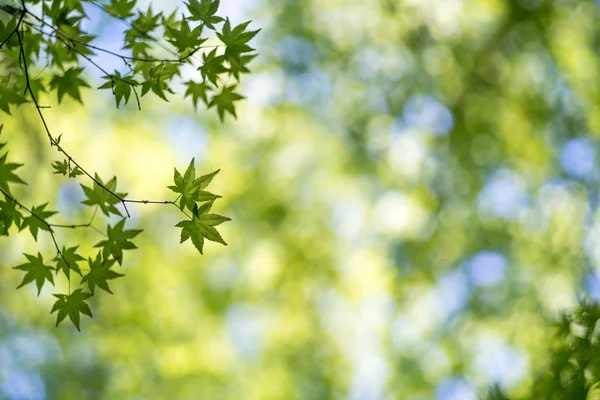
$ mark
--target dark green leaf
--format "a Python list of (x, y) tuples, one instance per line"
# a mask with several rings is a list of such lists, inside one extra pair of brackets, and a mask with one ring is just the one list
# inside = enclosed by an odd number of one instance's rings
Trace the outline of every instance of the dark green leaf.
[(72, 67), (65, 71), (63, 75), (54, 74), (50, 82), (50, 86), (52, 89), (56, 89), (59, 103), (60, 103), (65, 95), (68, 95), (82, 104), (80, 93), (80, 87), (90, 87), (84, 80), (79, 77), (83, 70), (82, 68), (78, 68)]
[(244, 97), (234, 92), (236, 85), (229, 86), (225, 86), (220, 93), (213, 96), (209, 104), (209, 108), (216, 106), (221, 122), (224, 118), (225, 112), (229, 112), (233, 117), (237, 118), (234, 102), (243, 99)]
[(88, 262), (90, 269), (88, 273), (83, 278), (81, 282), (83, 283), (87, 283), (92, 295), (96, 286), (112, 294), (112, 292), (109, 287), (107, 280), (116, 279), (125, 275), (115, 272), (110, 268), (114, 264), (115, 260), (111, 260), (103, 259), (100, 252), (97, 255), (95, 260), (90, 259), (89, 257)]
[(47, 219), (58, 212), (54, 211), (46, 211), (45, 208), (48, 203), (44, 204), (39, 206), (34, 206), (31, 210), (31, 215), (24, 218), (22, 223), (21, 228), (22, 229), (29, 227), (30, 232), (36, 241), (37, 241), (38, 230), (42, 230), (49, 231), (51, 230), (47, 223)]
[(41, 290), (46, 280), (54, 285), (54, 282), (52, 272), (53, 268), (49, 265), (45, 265), (42, 256), (38, 251), (37, 257), (28, 254), (24, 254), (29, 262), (12, 268), (27, 272), (21, 283), (17, 288), (19, 288), (35, 280), (38, 291), (38, 297), (41, 292)]
[(78, 264), (79, 261), (85, 260), (85, 258), (76, 253), (78, 246), (74, 246), (76, 247), (67, 248), (63, 247), (62, 252), (61, 250), (62, 255), (57, 255), (54, 259), (57, 263), (56, 269), (56, 273), (62, 270), (66, 277), (70, 280), (70, 272), (71, 270), (77, 273), (82, 277), (82, 274)]
[(120, 264), (122, 264), (123, 256), (123, 250), (128, 250), (138, 248), (130, 241), (143, 231), (141, 230), (134, 229), (132, 230), (123, 230), (125, 225), (125, 219), (123, 219), (113, 227), (109, 225), (107, 227), (107, 239), (101, 241), (93, 247), (102, 247), (102, 255), (105, 260), (111, 256)]
[[(81, 187), (82, 187), (87, 198), (81, 203), (91, 206), (99, 206), (101, 210), (106, 216), (110, 216), (111, 213), (117, 215), (122, 216), (119, 210), (114, 206), (122, 201), (120, 199), (127, 197), (127, 193), (120, 193), (116, 192), (117, 179), (114, 177), (108, 182), (104, 184), (100, 177), (96, 173), (95, 178), (96, 182), (94, 182), (93, 189), (82, 184)], [(101, 184), (106, 187), (106, 189), (99, 185)], [(107, 189), (111, 191), (110, 192), (106, 190)]]
[(84, 292), (80, 289), (75, 289), (70, 295), (60, 294), (54, 294), (58, 299), (52, 307), (51, 314), (58, 311), (56, 325), (57, 327), (62, 322), (67, 314), (79, 332), (80, 330), (80, 314), (83, 314), (92, 317), (92, 313), (89, 307), (85, 301), (92, 296), (90, 293)]

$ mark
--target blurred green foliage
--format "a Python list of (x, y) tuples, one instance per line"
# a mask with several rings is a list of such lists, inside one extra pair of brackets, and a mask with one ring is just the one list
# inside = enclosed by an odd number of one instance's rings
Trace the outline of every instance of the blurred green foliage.
[[(261, 55), (240, 92), (249, 99), (237, 108), (238, 121), (220, 125), (216, 117), (179, 101), (148, 103), (140, 113), (131, 104), (115, 113), (110, 98), (82, 89), (85, 110), (67, 98), (48, 118), (65, 144), (103, 176), (115, 176), (133, 198), (163, 198), (172, 179), (171, 165), (186, 165), (193, 156), (204, 171), (222, 169), (214, 187), (233, 222), (222, 226), (229, 247), (212, 246), (200, 259), (194, 246), (164, 232), (178, 222), (178, 211), (133, 206), (131, 226), (145, 229), (122, 271), (130, 278), (109, 283), (114, 294), (89, 301), (94, 318), (83, 334), (63, 325), (56, 330), (46, 314), (55, 300), (45, 285), (37, 302), (35, 285), (15, 292), (20, 279), (10, 267), (21, 263), (20, 253), (36, 254), (36, 243), (20, 234), (0, 242), (0, 397), (36, 399), (419, 399), (468, 400), (489, 394), (495, 398), (594, 398), (597, 394), (596, 328), (600, 281), (597, 156), (600, 121), (598, 5), (594, 1), (550, 0), (258, 1), (222, 1), (223, 12), (236, 24), (251, 18), (262, 31), (253, 43)], [(22, 105), (14, 118), (3, 120), (14, 160), (28, 159), (19, 176), (40, 190), (28, 193), (32, 205), (44, 203), (45, 193), (58, 193), (48, 208), (87, 222), (90, 216), (77, 206), (84, 196), (76, 185), (48, 178), (52, 155), (31, 111)], [(95, 243), (102, 238), (93, 229), (66, 233), (66, 242)], [(117, 27), (100, 16), (90, 28), (106, 41)], [(176, 5), (154, 1), (156, 9)], [(189, 95), (202, 100), (201, 87)], [(40, 237), (39, 246), (54, 246)], [(84, 257), (94, 252), (82, 247)]]

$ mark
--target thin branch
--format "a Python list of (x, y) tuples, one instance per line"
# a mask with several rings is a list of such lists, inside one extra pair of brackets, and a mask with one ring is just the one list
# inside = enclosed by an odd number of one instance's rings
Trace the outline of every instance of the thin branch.
[(92, 225), (93, 222), (97, 214), (98, 208), (98, 206), (96, 206), (93, 214), (89, 221), (90, 222), (78, 224), (50, 224), (51, 227), (56, 228), (65, 228), (69, 229), (86, 228), (91, 228), (95, 230), (104, 236), (108, 236), (106, 234), (97, 228)]
[[(52, 25), (44, 21), (39, 17), (31, 12), (27, 11), (29, 15), (36, 19), (42, 24), (50, 28), (55, 33), (53, 34), (38, 29), (39, 32), (48, 36), (58, 38), (59, 35), (68, 40), (79, 45), (119, 58), (125, 62), (129, 61), (157, 63), (182, 63), (194, 55), (198, 50), (211, 48), (222, 47), (225, 45), (202, 45), (194, 47), (187, 55), (177, 58), (163, 58), (163, 59), (151, 57), (134, 57), (121, 54), (87, 43), (69, 36)], [(36, 26), (26, 21), (24, 22), (31, 27), (35, 27)], [(153, 40), (157, 39), (151, 38)]]
[(127, 203), (148, 204), (169, 205), (173, 205), (183, 213), (187, 218), (191, 220), (192, 219), (185, 211), (180, 209), (180, 207), (176, 204), (177, 200), (182, 196), (180, 194), (175, 200), (171, 201), (161, 201), (139, 200), (129, 200), (125, 199), (124, 201)]
[(23, 9), (20, 16), (18, 21), (15, 27), (11, 33), (9, 34), (7, 38), (3, 40), (0, 44), (0, 49), (2, 49), (3, 45), (6, 44), (11, 37), (16, 34), (22, 22), (25, 15), (26, 11), (27, 10)]

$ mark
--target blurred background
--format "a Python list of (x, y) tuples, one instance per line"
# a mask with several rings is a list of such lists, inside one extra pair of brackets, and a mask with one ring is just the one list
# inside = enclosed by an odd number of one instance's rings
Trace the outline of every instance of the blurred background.
[[(137, 199), (171, 200), (172, 166), (183, 171), (193, 156), (200, 174), (222, 169), (210, 187), (223, 196), (213, 210), (234, 220), (221, 226), (227, 247), (208, 242), (201, 257), (189, 241), (179, 246), (178, 211), (171, 207), (131, 205), (129, 227), (144, 228), (136, 250), (127, 252), (121, 272), (127, 276), (110, 284), (114, 294), (100, 293), (92, 302), (93, 319), (83, 318), (81, 334), (68, 321), (55, 329), (55, 315), (48, 315), (57, 289), (46, 285), (38, 299), (33, 286), (15, 290), (22, 276), (10, 268), (23, 262), (22, 253), (53, 252), (51, 238), (42, 234), (37, 245), (26, 233), (0, 239), (0, 399), (234, 399), (471, 400), (495, 382), (515, 397), (527, 393), (536, 375), (544, 368), (553, 333), (548, 321), (584, 294), (600, 299), (600, 269), (597, 154), (600, 119), (599, 5), (591, 1), (561, 0), (222, 0), (219, 14), (237, 23), (252, 19), (252, 29), (263, 29), (253, 42), (259, 54), (241, 89), (247, 99), (238, 105), (238, 119), (219, 123), (215, 114), (181, 100), (182, 89), (167, 103), (146, 98), (141, 113), (133, 103), (116, 111), (111, 94), (90, 90), (84, 93), (85, 108), (68, 101), (45, 112), (48, 123), (74, 158), (106, 180), (116, 174), (120, 190)], [(29, 185), (14, 191), (27, 204), (45, 203), (61, 211), (55, 222), (88, 222), (90, 210), (79, 205), (84, 195), (77, 182), (52, 175), (50, 163), (61, 158), (49, 147), (32, 108), (24, 105), (11, 117), (1, 116), (11, 160), (27, 164), (19, 171)], [(95, 45), (120, 51), (122, 25), (89, 6), (87, 29), (100, 35)], [(93, 230), (62, 233), (61, 240), (89, 255), (100, 236)], [(96, 57), (105, 69), (123, 68), (118, 58)], [(180, 2), (152, 1), (153, 9), (174, 10)], [(90, 67), (90, 81), (100, 84), (99, 75)], [(94, 225), (103, 230), (107, 222), (97, 216)]]

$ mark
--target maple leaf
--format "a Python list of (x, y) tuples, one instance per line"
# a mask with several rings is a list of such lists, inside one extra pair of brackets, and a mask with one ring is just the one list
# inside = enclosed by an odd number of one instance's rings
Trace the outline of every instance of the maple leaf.
[(201, 254), (203, 254), (203, 247), (205, 238), (211, 241), (227, 245), (215, 227), (226, 221), (230, 221), (229, 218), (216, 214), (209, 214), (208, 212), (211, 208), (215, 200), (208, 202), (198, 208), (197, 205), (194, 209), (192, 220), (188, 220), (180, 221), (175, 227), (182, 227), (180, 244), (191, 238), (192, 242)]
[(108, 182), (104, 184), (100, 177), (96, 173), (95, 175), (96, 181), (103, 185), (113, 193), (110, 193), (96, 182), (94, 182), (93, 189), (85, 186), (81, 185), (87, 197), (82, 203), (89, 206), (93, 206), (97, 205), (106, 216), (110, 216), (110, 213), (120, 216), (122, 216), (119, 210), (114, 206), (122, 201), (120, 199), (127, 197), (127, 193), (117, 193), (116, 190), (117, 180), (115, 176)]
[(26, 101), (25, 97), (20, 93), (16, 91), (0, 85), (0, 110), (2, 110), (11, 116), (10, 107), (11, 104), (15, 105), (19, 105), (25, 103)]
[(44, 264), (42, 255), (38, 251), (38, 256), (36, 257), (28, 254), (24, 254), (29, 261), (29, 262), (12, 268), (27, 272), (17, 289), (35, 280), (39, 295), (46, 280), (50, 281), (54, 285), (52, 273), (53, 267)]
[(225, 110), (228, 112), (236, 118), (237, 118), (235, 107), (233, 102), (243, 99), (244, 97), (238, 94), (233, 91), (237, 85), (232, 85), (223, 87), (221, 93), (213, 96), (209, 104), (208, 108), (215, 106), (217, 107), (217, 111), (222, 122), (224, 119)]
[(181, 53), (190, 48), (196, 47), (204, 43), (207, 39), (199, 38), (202, 33), (203, 25), (199, 25), (191, 31), (187, 21), (184, 18), (181, 22), (179, 30), (167, 26), (166, 32), (168, 33), (170, 43), (177, 48), (180, 53)]
[(0, 159), (0, 189), (2, 189), (9, 193), (10, 193), (8, 183), (10, 182), (22, 184), (27, 184), (13, 172), (21, 166), (23, 164), (11, 163), (6, 163), (8, 153), (5, 153)]
[(71, 270), (77, 273), (82, 276), (81, 270), (78, 265), (78, 262), (86, 259), (75, 252), (79, 247), (77, 246), (66, 249), (64, 246), (61, 252), (63, 256), (57, 255), (54, 259), (54, 261), (57, 261), (56, 274), (62, 270), (68, 279), (70, 279), (70, 272)]
[(168, 188), (177, 193), (181, 193), (179, 206), (182, 211), (185, 206), (191, 211), (196, 205), (196, 201), (203, 202), (212, 200), (222, 197), (203, 190), (209, 184), (212, 179), (219, 171), (219, 169), (210, 174), (204, 175), (196, 179), (195, 176), (195, 168), (194, 166), (195, 158), (193, 158), (190, 163), (183, 177), (176, 168), (174, 171), (174, 179), (175, 185), (168, 186)]
[(79, 68), (71, 67), (61, 75), (54, 74), (50, 82), (50, 87), (57, 90), (57, 95), (59, 103), (60, 104), (64, 96), (68, 95), (79, 102), (82, 103), (81, 97), (79, 92), (81, 87), (90, 87), (84, 80), (79, 77), (84, 68)]
[(121, 76), (121, 73), (115, 69), (114, 75), (109, 75), (103, 76), (103, 79), (108, 80), (104, 84), (98, 87), (98, 89), (111, 89), (115, 97), (116, 103), (117, 109), (123, 99), (125, 104), (127, 104), (131, 95), (132, 88), (140, 84), (130, 76)]
[(191, 96), (195, 109), (197, 106), (198, 99), (203, 99), (201, 100), (208, 106), (208, 99), (207, 92), (210, 88), (209, 84), (205, 82), (198, 83), (190, 80), (183, 83), (188, 86), (185, 93), (184, 97)]
[(228, 59), (233, 58), (239, 58), (241, 54), (253, 51), (254, 49), (247, 44), (261, 30), (251, 31), (245, 31), (251, 21), (243, 22), (232, 29), (229, 19), (227, 19), (224, 25), (221, 33), (217, 32), (217, 35), (222, 42), (226, 45), (226, 48), (224, 56)]
[(223, 64), (226, 58), (222, 55), (217, 55), (215, 47), (211, 52), (203, 54), (203, 64), (196, 69), (201, 72), (202, 78), (209, 81), (214, 85), (217, 85), (218, 79), (218, 75), (222, 73), (226, 73), (228, 70)]
[(52, 231), (46, 222), (45, 223), (46, 219), (57, 213), (56, 211), (45, 211), (45, 207), (46, 207), (48, 203), (38, 206), (34, 206), (31, 210), (31, 215), (23, 219), (23, 222), (20, 228), (23, 229), (29, 227), (30, 232), (36, 241), (37, 241), (38, 230)]
[(106, 10), (110, 13), (114, 14), (122, 18), (128, 18), (135, 15), (132, 11), (135, 7), (137, 1), (121, 0), (111, 0), (110, 4), (106, 6)]
[(101, 251), (97, 255), (95, 260), (90, 259), (89, 257), (88, 262), (90, 269), (88, 273), (83, 278), (81, 282), (87, 282), (91, 292), (93, 294), (96, 286), (112, 294), (107, 282), (107, 280), (115, 279), (124, 275), (116, 272), (110, 269), (113, 264), (114, 264), (115, 260), (108, 260), (106, 259), (102, 260)]
[(84, 292), (80, 289), (75, 289), (70, 295), (62, 294), (54, 294), (58, 299), (52, 307), (51, 314), (58, 311), (56, 325), (57, 326), (68, 316), (79, 332), (80, 330), (80, 314), (83, 314), (92, 317), (92, 313), (89, 307), (85, 301), (92, 296), (90, 293)]
[(56, 174), (67, 175), (68, 171), (68, 164), (67, 160), (63, 160), (62, 162), (60, 161), (55, 161), (52, 165), (55, 171), (53, 172)]
[(168, 186), (168, 188), (175, 192), (181, 194), (180, 203), (179, 207), (182, 211), (186, 205), (191, 210), (195, 203), (193, 198), (199, 186), (195, 183), (195, 168), (194, 164), (195, 160), (193, 157), (183, 177), (175, 167), (174, 172), (174, 181), (175, 185)]
[(125, 219), (123, 219), (112, 228), (109, 224), (107, 227), (107, 234), (108, 238), (97, 243), (94, 247), (102, 247), (102, 254), (105, 261), (110, 255), (121, 265), (123, 258), (123, 250), (137, 249), (134, 243), (129, 240), (132, 239), (142, 232), (142, 229), (123, 230), (125, 223)]
[(195, 21), (200, 21), (207, 27), (214, 30), (215, 29), (213, 24), (219, 23), (223, 21), (223, 18), (215, 15), (218, 10), (220, 2), (219, 0), (201, 0), (200, 2), (197, 0), (190, 0), (190, 3), (185, 3), (191, 15), (190, 20)]
[(16, 207), (16, 203), (10, 198), (6, 197), (6, 201), (0, 201), (0, 235), (8, 235), (8, 230), (13, 223), (19, 228), (21, 223), (22, 216)]

